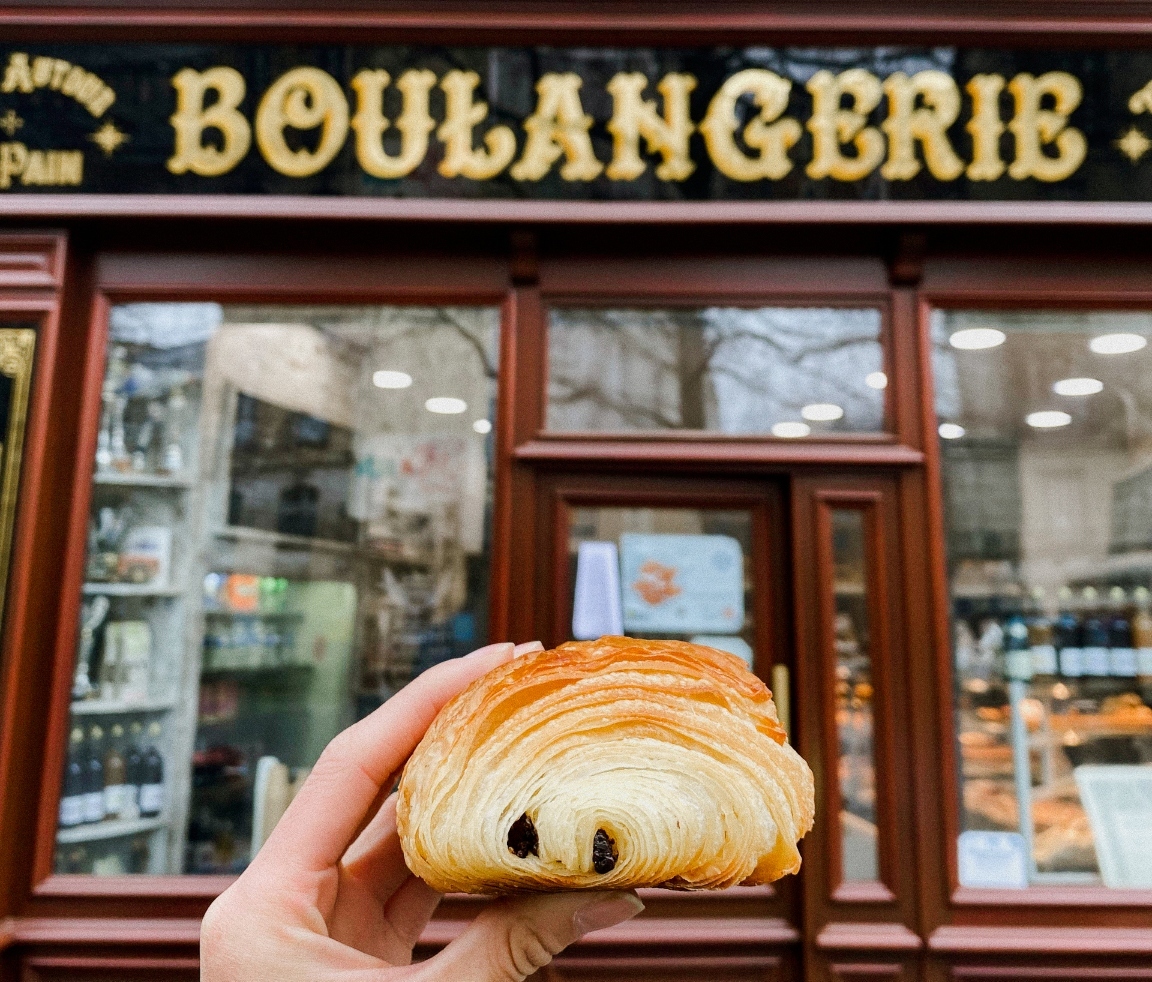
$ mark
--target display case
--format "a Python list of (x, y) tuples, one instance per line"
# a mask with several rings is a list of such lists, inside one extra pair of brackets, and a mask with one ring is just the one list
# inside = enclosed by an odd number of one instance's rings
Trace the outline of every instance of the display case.
[(475, 647), (486, 634), (490, 434), (497, 360), (495, 312), (487, 308), (253, 307), (200, 302), (123, 304), (111, 307), (93, 473), (67, 753), (60, 797), (55, 866), (58, 874), (234, 874), (246, 867), (326, 743), (349, 723), (371, 711), (423, 669)]

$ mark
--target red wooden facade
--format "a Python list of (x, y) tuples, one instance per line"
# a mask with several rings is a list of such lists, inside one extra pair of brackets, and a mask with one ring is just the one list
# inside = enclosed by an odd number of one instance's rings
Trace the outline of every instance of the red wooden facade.
[[(943, 520), (927, 322), (934, 307), (1152, 307), (1152, 204), (888, 203), (627, 204), (196, 197), (86, 198), (46, 195), (0, 199), (0, 310), (7, 319), (38, 322), (39, 336), (0, 664), (0, 979), (61, 981), (195, 978), (199, 917), (227, 880), (201, 877), (76, 877), (51, 872), (63, 756), (109, 305), (124, 300), (204, 299), (255, 302), (486, 303), (503, 309), (491, 611), (493, 637), (560, 642), (568, 616), (567, 508), (591, 503), (740, 507), (753, 515), (758, 633), (792, 671), (794, 739), (817, 775), (817, 825), (806, 841), (804, 872), (775, 886), (700, 896), (647, 891), (645, 915), (575, 946), (542, 974), (549, 979), (867, 980), (1152, 979), (1152, 893), (1081, 887), (986, 891), (959, 887), (955, 848), (959, 816)], [(544, 432), (547, 307), (552, 302), (867, 305), (883, 311), (889, 433), (798, 442), (723, 437), (555, 435)], [(341, 8), (243, 3), (228, 8), (35, 4), (0, 7), (4, 33), (25, 40), (221, 39), (261, 41), (673, 44), (948, 44), (1122, 47), (1152, 39), (1152, 4), (660, 4), (557, 3), (540, 4), (380, 4)], [(828, 667), (832, 574), (826, 529), (833, 506), (863, 511), (872, 573), (868, 594), (877, 643), (879, 881), (865, 884), (839, 882), (834, 707)], [(450, 941), (481, 901), (448, 898), (421, 943), (428, 952)]]

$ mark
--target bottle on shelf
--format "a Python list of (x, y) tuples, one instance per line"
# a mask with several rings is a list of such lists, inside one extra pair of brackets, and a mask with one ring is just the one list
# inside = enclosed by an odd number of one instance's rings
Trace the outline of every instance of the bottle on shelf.
[(1032, 655), (1029, 640), (1029, 629), (1025, 617), (1020, 614), (1014, 614), (1008, 618), (1004, 625), (1004, 676), (1010, 680), (1027, 681), (1033, 676)]
[(1109, 660), (1110, 675), (1118, 677), (1133, 678), (1137, 675), (1136, 653), (1133, 644), (1132, 633), (1128, 602), (1124, 589), (1118, 586), (1109, 590), (1109, 608), (1108, 627), (1110, 651)]
[(148, 735), (151, 742), (144, 754), (142, 764), (142, 778), (140, 788), (140, 817), (156, 817), (162, 812), (164, 801), (164, 762), (155, 744), (161, 736), (160, 723), (154, 722), (148, 727)]
[(1135, 610), (1131, 622), (1132, 643), (1136, 651), (1137, 673), (1144, 677), (1152, 677), (1152, 610), (1152, 596), (1148, 588), (1140, 586), (1135, 589), (1133, 595)]
[(1083, 607), (1082, 622), (1084, 676), (1105, 677), (1109, 674), (1109, 637), (1107, 620), (1100, 606), (1098, 591), (1092, 586), (1084, 588), (1081, 595)]
[(1059, 613), (1054, 626), (1054, 636), (1058, 654), (1058, 666), (1061, 677), (1065, 679), (1080, 678), (1084, 673), (1084, 659), (1082, 641), (1081, 621), (1076, 606), (1076, 601), (1070, 588), (1062, 587), (1058, 592), (1059, 606)]
[(126, 762), (121, 749), (124, 735), (123, 727), (118, 722), (110, 728), (110, 741), (103, 758), (104, 785), (104, 799), (105, 817), (112, 819), (126, 818), (126, 796), (127, 789)]
[(94, 725), (89, 732), (89, 740), (85, 768), (86, 774), (84, 804), (84, 823), (101, 822), (105, 817), (104, 783), (104, 770), (102, 754), (103, 729)]
[(130, 726), (130, 742), (125, 757), (126, 780), (124, 797), (126, 817), (134, 818), (140, 816), (140, 793), (143, 775), (143, 751), (141, 746), (143, 727), (139, 721), (133, 721)]
[(1036, 587), (1031, 594), (1028, 623), (1028, 637), (1031, 656), (1033, 675), (1038, 678), (1047, 679), (1055, 677), (1058, 672), (1057, 653), (1054, 641), (1054, 611), (1049, 609), (1044, 587)]
[(69, 748), (60, 800), (59, 821), (60, 828), (71, 828), (83, 823), (85, 811), (85, 794), (87, 785), (84, 755), (84, 736), (82, 728), (76, 727), (71, 731)]

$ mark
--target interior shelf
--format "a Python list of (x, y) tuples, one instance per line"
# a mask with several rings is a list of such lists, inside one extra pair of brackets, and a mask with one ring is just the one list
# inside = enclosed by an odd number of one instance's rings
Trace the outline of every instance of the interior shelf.
[(164, 700), (148, 700), (136, 702), (126, 702), (114, 700), (88, 700), (73, 702), (71, 706), (72, 716), (91, 715), (112, 715), (139, 714), (168, 711), (176, 705), (173, 699)]
[(61, 844), (70, 844), (99, 841), (155, 831), (167, 827), (167, 821), (160, 817), (123, 820), (113, 820), (98, 822), (59, 830), (57, 834), (57, 842)]
[(88, 595), (101, 595), (123, 597), (145, 597), (149, 596), (170, 597), (180, 596), (184, 592), (182, 587), (176, 586), (161, 586), (150, 584), (86, 582), (83, 586), (83, 594)]
[(186, 475), (174, 474), (170, 475), (130, 472), (122, 473), (110, 471), (97, 471), (94, 477), (94, 483), (98, 485), (132, 487), (161, 488), (171, 488), (182, 489), (191, 487), (192, 479)]
[(306, 550), (359, 557), (383, 563), (411, 566), (423, 566), (432, 565), (428, 556), (411, 556), (391, 555), (386, 552), (361, 545), (322, 538), (290, 534), (243, 526), (228, 525), (218, 528), (214, 534), (219, 539), (230, 541), (264, 544), (283, 549)]

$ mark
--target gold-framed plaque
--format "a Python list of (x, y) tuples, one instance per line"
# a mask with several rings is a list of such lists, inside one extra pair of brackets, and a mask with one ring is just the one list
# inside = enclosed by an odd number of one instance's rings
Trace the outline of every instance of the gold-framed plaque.
[(14, 527), (36, 339), (36, 330), (26, 326), (0, 326), (0, 555), (0, 611), (4, 607)]

